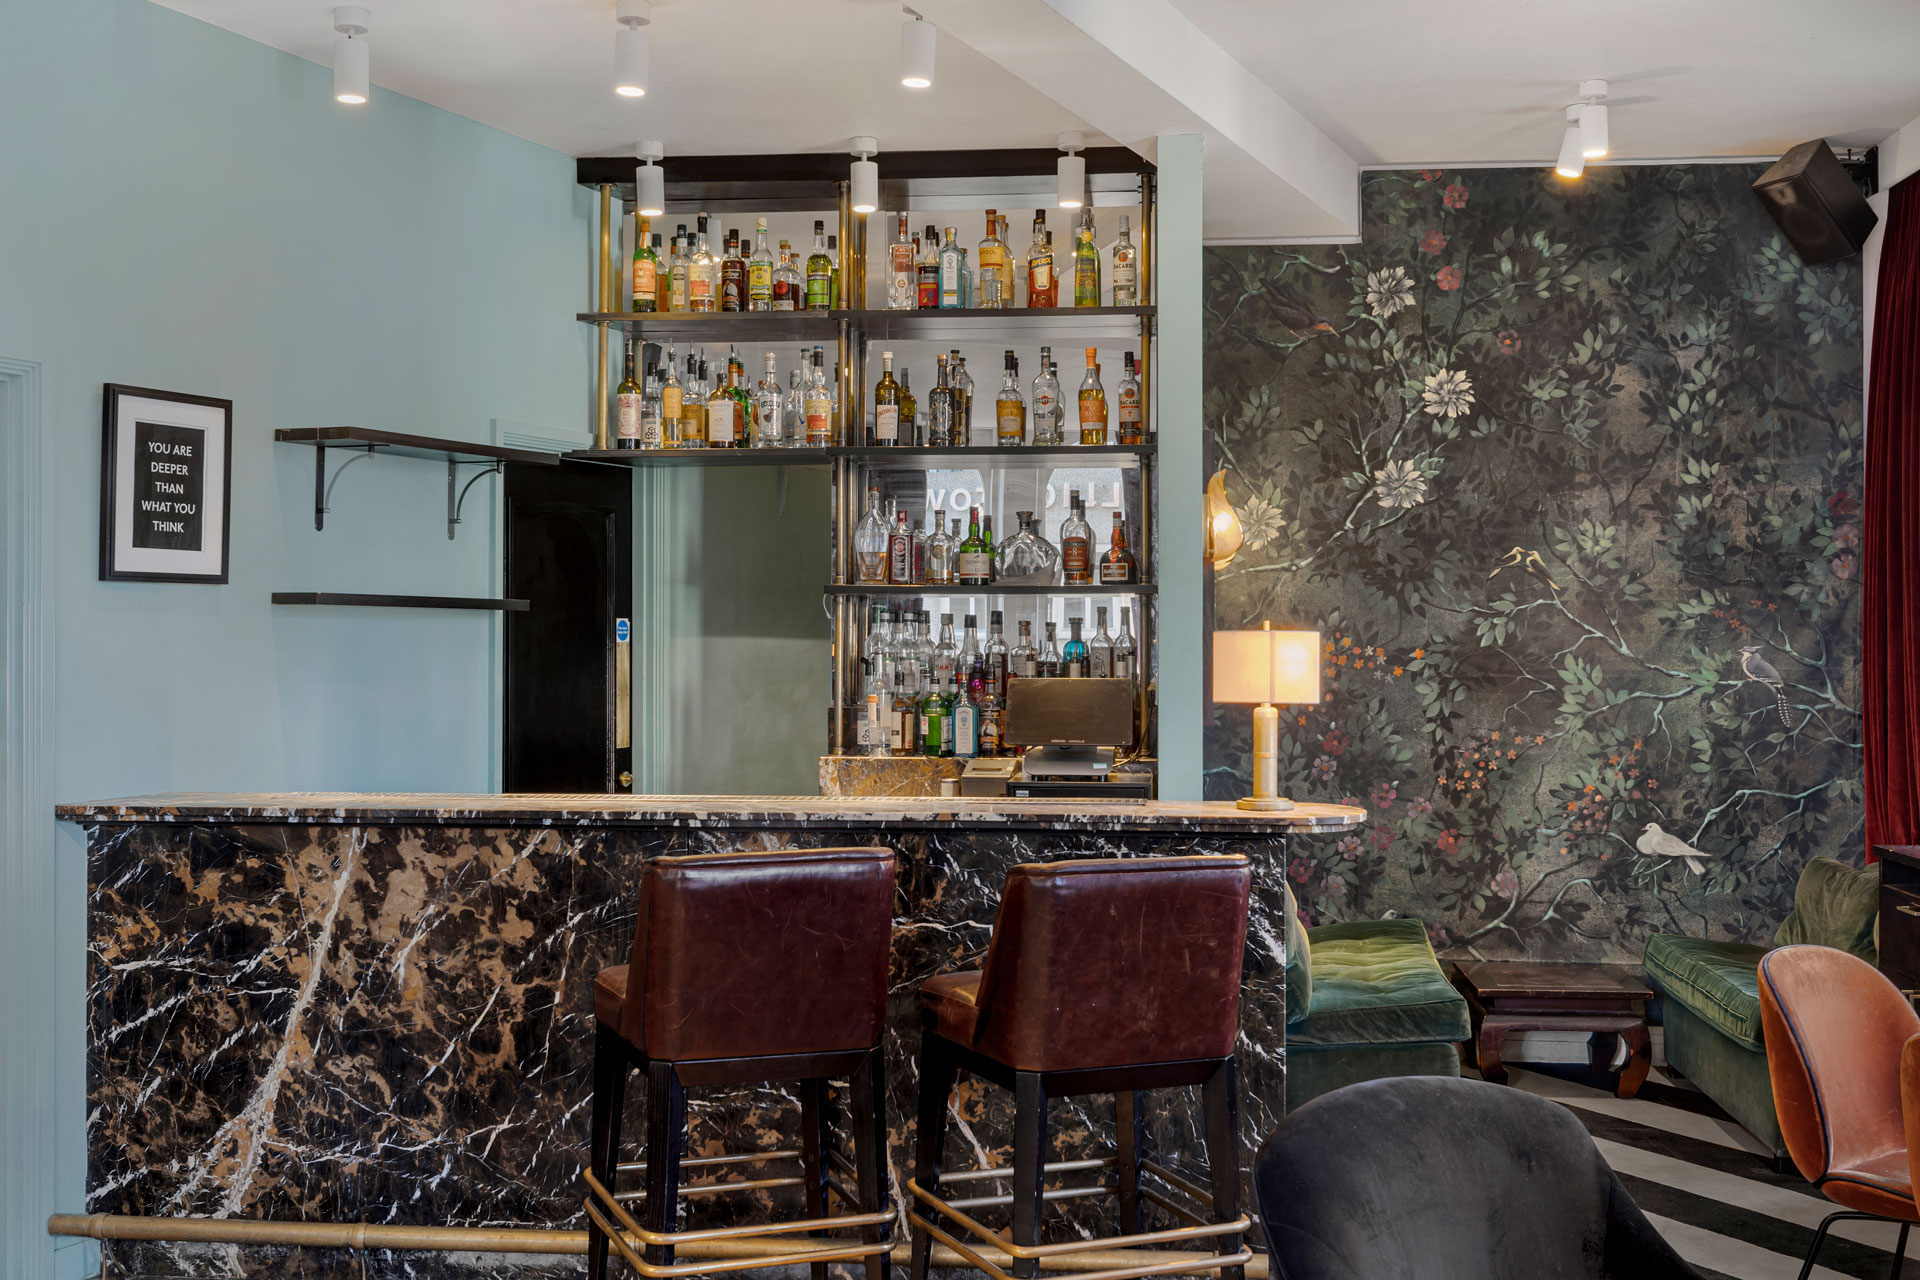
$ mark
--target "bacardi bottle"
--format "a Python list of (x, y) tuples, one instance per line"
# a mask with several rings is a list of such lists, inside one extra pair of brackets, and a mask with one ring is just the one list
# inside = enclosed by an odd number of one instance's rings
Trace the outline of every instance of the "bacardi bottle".
[(1125, 373), (1117, 389), (1117, 443), (1124, 445), (1142, 445), (1146, 443), (1144, 424), (1144, 405), (1133, 352), (1129, 351), (1125, 357)]
[(1056, 447), (1062, 444), (1059, 413), (1059, 386), (1057, 378), (1052, 371), (1050, 348), (1042, 347), (1039, 371), (1034, 380), (1032, 397), (1033, 444), (1038, 447)]
[(756, 447), (779, 447), (784, 443), (782, 406), (784, 397), (777, 377), (775, 353), (767, 352), (764, 356), (764, 373), (754, 392), (754, 438)]
[(1121, 215), (1118, 241), (1114, 247), (1112, 269), (1112, 305), (1117, 307), (1138, 305), (1138, 268), (1137, 251), (1130, 239), (1130, 220), (1128, 215)]

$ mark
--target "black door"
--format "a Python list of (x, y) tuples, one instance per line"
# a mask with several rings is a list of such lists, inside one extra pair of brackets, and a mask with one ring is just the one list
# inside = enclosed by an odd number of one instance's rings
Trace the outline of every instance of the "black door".
[(508, 463), (506, 470), (506, 592), (529, 601), (528, 612), (506, 614), (503, 782), (508, 792), (606, 792), (631, 789), (629, 625), (632, 595), (632, 474), (627, 468), (584, 463), (543, 466)]

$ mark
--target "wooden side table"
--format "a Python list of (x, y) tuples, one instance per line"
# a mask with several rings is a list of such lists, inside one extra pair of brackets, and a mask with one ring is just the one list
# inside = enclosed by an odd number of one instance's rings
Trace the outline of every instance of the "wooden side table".
[(1463, 962), (1456, 967), (1452, 980), (1469, 1002), (1478, 1065), (1484, 1079), (1499, 1084), (1507, 1078), (1500, 1051), (1507, 1034), (1517, 1030), (1544, 1030), (1619, 1034), (1631, 1054), (1619, 1077), (1615, 1095), (1631, 1099), (1650, 1071), (1650, 1038), (1645, 1021), (1645, 1002), (1654, 995), (1639, 975), (1626, 966), (1521, 962)]

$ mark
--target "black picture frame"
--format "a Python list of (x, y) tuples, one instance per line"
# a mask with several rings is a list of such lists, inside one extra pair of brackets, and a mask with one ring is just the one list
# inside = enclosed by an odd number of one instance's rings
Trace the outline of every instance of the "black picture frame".
[[(233, 405), (231, 400), (106, 382), (104, 386), (99, 541), (99, 580), (126, 581), (228, 584), (231, 522)], [(211, 475), (204, 453), (196, 490), (197, 548), (132, 547), (131, 498), (127, 514), (120, 511), (122, 456), (130, 457), (139, 428), (180, 429), (170, 424), (137, 422), (124, 412), (132, 401), (157, 402), (162, 405), (191, 406), (217, 413), (217, 422), (206, 420), (206, 414), (188, 415), (202, 419), (186, 429), (206, 431), (219, 445), (218, 477)], [(206, 527), (215, 520), (208, 500), (218, 485), (217, 529)], [(199, 563), (201, 568), (171, 567), (168, 562)]]

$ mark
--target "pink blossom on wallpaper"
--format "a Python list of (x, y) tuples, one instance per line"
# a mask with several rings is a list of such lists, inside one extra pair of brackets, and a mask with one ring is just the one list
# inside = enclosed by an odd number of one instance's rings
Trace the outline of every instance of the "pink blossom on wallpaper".
[(1397, 837), (1397, 833), (1392, 827), (1382, 824), (1373, 828), (1373, 842), (1377, 848), (1383, 851), (1390, 847)]
[(1492, 878), (1491, 887), (1502, 899), (1510, 899), (1517, 893), (1519, 886), (1518, 878), (1511, 868), (1503, 868)]
[(1425, 817), (1431, 814), (1433, 810), (1432, 801), (1423, 797), (1414, 797), (1406, 801), (1406, 806), (1410, 814), (1417, 818)]
[(1859, 547), (1861, 540), (1861, 529), (1857, 523), (1848, 522), (1835, 527), (1830, 541), (1834, 547), (1840, 549), (1854, 549)]
[(1436, 284), (1442, 291), (1451, 291), (1458, 290), (1462, 284), (1463, 274), (1460, 267), (1449, 265), (1439, 269), (1435, 277)]
[(1375, 785), (1369, 796), (1369, 803), (1374, 809), (1384, 810), (1388, 808), (1397, 797), (1397, 791), (1393, 783), (1383, 782)]
[(1328, 729), (1322, 740), (1322, 748), (1331, 756), (1338, 756), (1344, 753), (1349, 742), (1348, 735), (1338, 728)]
[(1448, 237), (1443, 233), (1437, 230), (1429, 230), (1422, 237), (1419, 243), (1420, 250), (1431, 255), (1436, 255), (1444, 250), (1448, 242)]
[(1450, 857), (1458, 851), (1460, 842), (1458, 831), (1452, 828), (1447, 828), (1436, 838), (1436, 847), (1443, 856)]
[(1857, 570), (1857, 564), (1856, 557), (1850, 553), (1836, 556), (1832, 559), (1831, 564), (1832, 571), (1835, 577), (1843, 579), (1853, 579)]
[(1447, 208), (1457, 210), (1465, 207), (1468, 199), (1468, 193), (1465, 186), (1458, 183), (1447, 185), (1443, 197), (1443, 203)]
[(1503, 354), (1515, 354), (1520, 350), (1523, 344), (1522, 336), (1517, 329), (1509, 327), (1500, 329), (1495, 336), (1497, 350)]
[(1443, 171), (1438, 169), (1428, 170), (1424, 169), (1419, 172), (1421, 180), (1427, 182), (1432, 182), (1437, 180), (1443, 175)]

